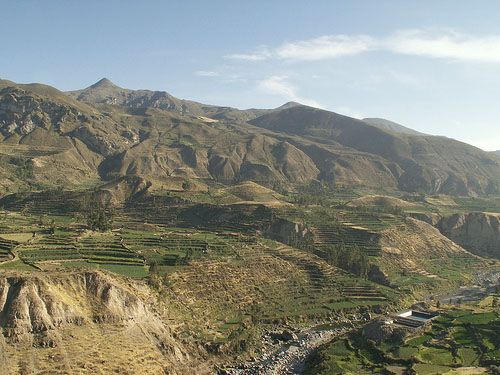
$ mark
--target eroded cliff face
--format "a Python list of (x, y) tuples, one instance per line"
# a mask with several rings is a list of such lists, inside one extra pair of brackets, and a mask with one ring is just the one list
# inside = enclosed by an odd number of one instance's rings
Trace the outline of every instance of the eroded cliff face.
[(10, 374), (43, 372), (45, 368), (53, 370), (58, 369), (64, 373), (109, 373), (113, 372), (126, 373), (183, 373), (179, 370), (193, 365), (193, 353), (175, 339), (175, 335), (152, 303), (155, 299), (150, 289), (140, 283), (120, 279), (98, 272), (69, 273), (55, 275), (7, 273), (0, 278), (0, 347), (6, 355), (0, 357), (0, 368), (7, 369)]
[(9, 136), (16, 133), (22, 136), (29, 134), (37, 127), (46, 128), (53, 127), (59, 130), (62, 123), (67, 121), (74, 122), (78, 120), (83, 120), (82, 114), (76, 109), (72, 107), (42, 100), (43, 99), (28, 94), (26, 91), (12, 87), (8, 87), (0, 91), (0, 133), (5, 136)]
[(482, 256), (492, 257), (500, 259), (500, 214), (491, 214), (479, 212), (470, 212), (472, 213), (457, 214), (441, 219), (437, 225), (440, 231), (447, 237), (464, 248), (475, 254)]

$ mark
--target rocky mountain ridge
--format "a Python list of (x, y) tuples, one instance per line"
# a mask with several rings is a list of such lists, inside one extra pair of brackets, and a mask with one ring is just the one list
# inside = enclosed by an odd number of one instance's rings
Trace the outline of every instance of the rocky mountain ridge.
[[(292, 133), (328, 147), (339, 145), (372, 155), (377, 155), (384, 159), (384, 166), (379, 168), (379, 173), (386, 172), (396, 184), (398, 189), (403, 191), (445, 193), (456, 195), (475, 195), (471, 191), (498, 192), (498, 181), (499, 163), (485, 152), (472, 146), (444, 137), (407, 135), (383, 131), (360, 120), (310, 107), (303, 106), (290, 108), (277, 112), (269, 113), (250, 121), (254, 125), (278, 132)], [(471, 174), (470, 166), (475, 170)]]
[[(234, 108), (211, 106), (176, 98), (166, 92), (121, 89), (106, 78), (85, 89), (65, 94), (48, 86), (36, 84), (22, 85), (7, 81), (0, 81), (0, 147), (6, 156), (0, 164), (0, 175), (9, 176), (2, 185), (11, 191), (26, 183), (26, 177), (11, 172), (22, 162), (30, 178), (30, 183), (43, 188), (58, 175), (59, 182), (70, 186), (77, 181), (107, 181), (128, 175), (141, 177), (166, 189), (182, 190), (182, 183), (189, 179), (191, 188), (206, 190), (206, 181), (215, 181), (230, 185), (243, 181), (253, 181), (266, 186), (304, 184), (316, 179), (331, 185), (350, 185), (411, 192), (438, 193), (473, 196), (498, 192), (500, 177), (500, 161), (490, 154), (463, 143), (442, 137), (411, 135), (381, 129), (363, 121), (292, 102), (272, 110), (238, 110)], [(53, 147), (50, 155), (41, 151), (40, 145)], [(20, 148), (28, 150), (22, 154)]]

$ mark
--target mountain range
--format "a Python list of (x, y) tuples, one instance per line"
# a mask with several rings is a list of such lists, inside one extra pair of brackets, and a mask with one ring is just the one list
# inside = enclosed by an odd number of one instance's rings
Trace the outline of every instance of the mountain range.
[(380, 190), (473, 196), (499, 193), (500, 159), (495, 155), (450, 138), (426, 135), (384, 119), (370, 119), (360, 120), (332, 112), (291, 102), (274, 109), (255, 109), (241, 110), (229, 107), (214, 106), (177, 98), (164, 91), (132, 90), (121, 88), (107, 79), (102, 80), (82, 90), (63, 92), (44, 84), (19, 84), (5, 80), (0, 81), (0, 187), (4, 193), (25, 188), (48, 188), (59, 185), (68, 187), (91, 186), (125, 176), (139, 176), (149, 182), (153, 189), (191, 190), (206, 190), (210, 183), (217, 182), (229, 185), (243, 181), (253, 181), (266, 186), (292, 186), (318, 180), (326, 184), (341, 186), (360, 186)]

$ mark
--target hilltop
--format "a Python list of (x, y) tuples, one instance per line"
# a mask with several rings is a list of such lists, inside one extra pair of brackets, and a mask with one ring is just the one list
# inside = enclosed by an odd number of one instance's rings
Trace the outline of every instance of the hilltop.
[(155, 108), (185, 115), (200, 116), (206, 116), (207, 118), (239, 120), (244, 121), (256, 117), (267, 110), (250, 109), (248, 110), (240, 110), (233, 108), (208, 105), (189, 100), (179, 99), (164, 91), (140, 90), (134, 90), (122, 88), (118, 86), (106, 78), (103, 78), (85, 89), (67, 92), (67, 94), (79, 101), (95, 106), (108, 104), (109, 105), (117, 106), (131, 110), (144, 110), (150, 108)]

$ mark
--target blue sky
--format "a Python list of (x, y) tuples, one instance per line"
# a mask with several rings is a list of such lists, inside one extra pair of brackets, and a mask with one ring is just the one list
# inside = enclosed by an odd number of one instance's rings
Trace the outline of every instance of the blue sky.
[(2, 46), (0, 50), (0, 77), (20, 82), (44, 82), (65, 91), (85, 87), (105, 76), (122, 87), (164, 90), (176, 96), (212, 104), (229, 105), (241, 108), (270, 108), (293, 100), (356, 117), (383, 117), (424, 132), (452, 137), (488, 150), (500, 149), (500, 2), (484, 0), (480, 2), (454, 0), (427, 1), (381, 0), (309, 1), (216, 1), (92, 1), (55, 0), (31, 1), (0, 1)]

